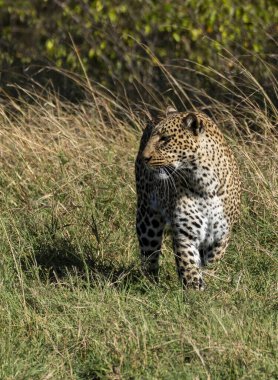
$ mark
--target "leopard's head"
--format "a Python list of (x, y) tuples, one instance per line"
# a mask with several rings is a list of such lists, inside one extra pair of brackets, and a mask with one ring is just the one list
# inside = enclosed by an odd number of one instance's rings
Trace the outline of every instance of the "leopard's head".
[(190, 169), (196, 159), (196, 155), (198, 151), (204, 130), (203, 122), (198, 117), (195, 113), (180, 113), (171, 107), (168, 107), (166, 113), (166, 117), (156, 125), (154, 126), (142, 153), (142, 157), (147, 168), (155, 171), (161, 174), (160, 178), (167, 177), (168, 170)]

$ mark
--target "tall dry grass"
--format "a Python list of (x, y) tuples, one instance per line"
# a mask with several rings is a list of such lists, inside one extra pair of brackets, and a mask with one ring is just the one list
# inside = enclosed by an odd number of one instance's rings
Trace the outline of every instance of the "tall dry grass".
[[(238, 62), (233, 60), (239, 77), (231, 78), (207, 68), (207, 75), (215, 86), (215, 97), (174, 78), (174, 70), (185, 70), (184, 65), (165, 67), (158, 63), (174, 96), (157, 94), (153, 88), (146, 89), (152, 101), (144, 102), (142, 95), (134, 106), (128, 96), (121, 98), (91, 82), (85, 75), (83, 79), (67, 72), (82, 87), (86, 100), (81, 104), (72, 104), (41, 87), (17, 88), (20, 97), (16, 99), (6, 96), (0, 107), (0, 177), (1, 233), (0, 370), (0, 377), (4, 379), (126, 379), (136, 378), (168, 379), (173, 378), (204, 379), (274, 379), (277, 373), (277, 321), (275, 317), (277, 282), (278, 151), (277, 134), (277, 108), (261, 84)], [(156, 287), (143, 278), (139, 266), (137, 242), (134, 229), (135, 195), (133, 166), (141, 131), (150, 112), (163, 115), (165, 107), (175, 99), (186, 108), (198, 107), (211, 115), (223, 130), (235, 153), (240, 166), (244, 189), (241, 220), (234, 233), (232, 244), (220, 266), (207, 274), (208, 289), (202, 294), (188, 293), (184, 301), (176, 276), (170, 245), (166, 242), (162, 264), (160, 285)], [(277, 84), (273, 76), (273, 93), (277, 92)], [(193, 75), (200, 75), (196, 66)]]

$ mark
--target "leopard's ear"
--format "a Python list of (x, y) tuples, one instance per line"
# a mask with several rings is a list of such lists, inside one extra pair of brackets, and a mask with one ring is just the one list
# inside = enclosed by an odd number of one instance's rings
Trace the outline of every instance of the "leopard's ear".
[(168, 106), (166, 110), (166, 117), (172, 114), (178, 113), (178, 111), (172, 106)]
[(204, 131), (204, 127), (203, 124), (194, 113), (190, 113), (183, 118), (183, 122), (184, 126), (190, 129), (193, 133), (196, 136), (200, 134)]

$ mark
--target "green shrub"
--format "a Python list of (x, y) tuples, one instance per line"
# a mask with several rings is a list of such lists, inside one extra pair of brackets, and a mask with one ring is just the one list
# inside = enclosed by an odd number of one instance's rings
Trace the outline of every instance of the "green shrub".
[[(195, 0), (181, 1), (124, 1), (115, 0), (103, 1), (99, 0), (57, 1), (47, 0), (41, 1), (29, 0), (19, 0), (15, 2), (0, 0), (0, 22), (2, 29), (0, 40), (0, 63), (3, 72), (26, 70), (31, 64), (45, 65), (49, 63), (57, 67), (77, 72), (82, 69), (72, 42), (73, 40), (85, 68), (92, 79), (109, 86), (116, 85), (118, 79), (126, 84), (136, 78), (143, 83), (158, 79), (157, 73), (143, 57), (149, 57), (148, 52), (152, 51), (160, 61), (167, 64), (176, 59), (188, 59), (203, 65), (218, 67), (223, 64), (216, 53), (221, 53), (226, 49), (231, 50), (236, 57), (249, 51), (247, 60), (250, 65), (256, 66), (257, 60), (251, 53), (267, 54), (271, 46), (271, 38), (265, 38), (267, 34), (272, 37), (278, 32), (274, 20), (278, 18), (278, 8), (274, 6), (274, 1), (258, 0), (252, 2), (233, 0), (211, 0), (201, 1)], [(232, 70), (233, 66), (226, 69)]]

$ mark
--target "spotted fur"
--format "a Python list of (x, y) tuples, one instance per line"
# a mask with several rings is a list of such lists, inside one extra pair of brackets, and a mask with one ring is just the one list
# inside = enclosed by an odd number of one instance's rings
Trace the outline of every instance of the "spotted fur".
[(141, 251), (142, 265), (145, 272), (154, 279), (158, 279), (159, 261), (164, 228), (167, 223), (171, 226), (173, 244), (178, 274), (185, 287), (191, 287), (202, 290), (204, 286), (201, 270), (202, 266), (220, 259), (226, 250), (230, 236), (232, 227), (239, 214), (240, 196), (240, 182), (238, 169), (233, 155), (217, 125), (207, 116), (201, 112), (187, 113), (179, 113), (171, 108), (164, 119), (157, 124), (149, 123), (144, 131), (136, 161), (137, 211), (136, 227)]

